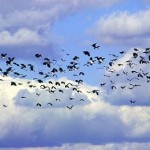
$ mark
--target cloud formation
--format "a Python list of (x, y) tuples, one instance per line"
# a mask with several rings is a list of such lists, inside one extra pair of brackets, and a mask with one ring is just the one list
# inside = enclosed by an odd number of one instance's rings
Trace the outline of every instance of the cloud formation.
[[(16, 82), (21, 82), (23, 83), (22, 87), (21, 85), (16, 87), (10, 86), (10, 82), (13, 78), (7, 78), (7, 81), (3, 81), (0, 88), (1, 92), (0, 98), (1, 106), (0, 113), (2, 117), (0, 119), (0, 129), (1, 133), (0, 138), (1, 147), (8, 147), (8, 142), (10, 147), (48, 147), (62, 145), (65, 143), (81, 143), (102, 144), (106, 144), (120, 142), (130, 142), (131, 140), (134, 142), (145, 142), (149, 141), (150, 129), (149, 123), (150, 121), (150, 113), (149, 106), (145, 107), (141, 106), (132, 106), (126, 105), (118, 106), (112, 105), (105, 99), (104, 92), (101, 92), (99, 96), (85, 92), (96, 88), (91, 86), (83, 84), (81, 88), (83, 92), (82, 95), (78, 95), (73, 92), (66, 90), (64, 94), (58, 93), (50, 95), (46, 92), (47, 93), (41, 91), (41, 97), (37, 97), (34, 92), (40, 92), (36, 89), (29, 88), (26, 84), (27, 80), (13, 79)], [(68, 96), (72, 96), (75, 98), (74, 102), (70, 102), (67, 98)], [(73, 103), (74, 106), (72, 110), (67, 109), (66, 105), (72, 105)], [(63, 104), (55, 101), (56, 97), (60, 97)], [(35, 103), (42, 103), (42, 107), (37, 107)], [(54, 106), (47, 106), (47, 102), (52, 102)], [(85, 102), (78, 101), (81, 97), (85, 99)], [(62, 79), (68, 82), (74, 82), (66, 79)], [(26, 99), (21, 99), (21, 96), (26, 96)], [(7, 105), (8, 107), (3, 107), (3, 104)], [(39, 85), (38, 83), (34, 82), (35, 85)]]
[(149, 27), (150, 23), (149, 19), (150, 11), (149, 9), (145, 10), (142, 10), (138, 12), (133, 13), (125, 12), (116, 12), (107, 16), (104, 16), (102, 17), (98, 20), (90, 31), (90, 33), (98, 39), (102, 41), (103, 41), (103, 43), (109, 44), (111, 45), (116, 44), (132, 46), (149, 46), (148, 44), (150, 40), (149, 35), (150, 32)]
[[(149, 75), (149, 60), (148, 58), (149, 54), (145, 54), (145, 49), (139, 48), (137, 48), (139, 52), (135, 52), (133, 47), (128, 51), (115, 61), (114, 61), (112, 66), (109, 66), (109, 69), (104, 73), (109, 76), (111, 77), (105, 77), (102, 81), (107, 83), (104, 87), (106, 93), (107, 101), (109, 98), (109, 102), (115, 105), (128, 105), (128, 104), (130, 100), (134, 100), (137, 102), (136, 105), (143, 106), (149, 106), (150, 104), (149, 97), (150, 99), (149, 92), (149, 85), (150, 83), (148, 79)], [(137, 53), (138, 57), (137, 58), (133, 58), (133, 53)], [(142, 59), (148, 62), (143, 64), (139, 62)], [(117, 87), (114, 89), (110, 88), (113, 86)], [(139, 74), (143, 76), (139, 77)], [(134, 88), (134, 85), (138, 85), (136, 86)], [(119, 65), (117, 64), (121, 64), (121, 66)], [(112, 71), (114, 72), (110, 72), (110, 70)]]
[[(16, 39), (16, 34), (18, 34), (18, 31), (22, 31), (24, 28), (29, 31), (33, 34), (34, 33), (36, 42), (41, 43), (41, 40), (36, 40), (40, 35), (43, 39), (47, 31), (51, 31), (51, 29), (54, 23), (59, 20), (65, 18), (65, 16), (68, 16), (73, 13), (77, 13), (80, 10), (91, 7), (95, 7), (99, 6), (100, 7), (104, 6), (108, 6), (118, 2), (122, 0), (105, 1), (101, 0), (102, 1), (95, 1), (89, 0), (88, 2), (84, 0), (80, 1), (76, 0), (70, 1), (69, 2), (65, 0), (64, 1), (58, 0), (54, 1), (46, 0), (43, 1), (39, 0), (32, 0), (28, 3), (27, 4), (24, 0), (20, 2), (19, 0), (19, 2), (15, 0), (12, 2), (11, 0), (11, 6), (10, 4), (10, 0), (6, 0), (4, 3), (4, 1), (0, 1), (1, 4), (0, 9), (0, 28), (1, 34), (6, 31), (7, 34), (12, 36), (12, 38)], [(5, 39), (0, 40), (0, 45), (3, 45), (12, 44), (12, 40), (8, 38), (3, 38)], [(30, 43), (30, 36), (28, 36), (29, 38), (28, 40), (21, 40), (23, 41), (21, 42), (27, 44), (27, 41)], [(13, 42), (13, 44), (20, 44), (20, 42)], [(25, 34), (23, 33), (20, 35), (22, 36)], [(45, 38), (47, 38), (50, 36), (46, 36)], [(33, 43), (34, 45), (34, 40)]]

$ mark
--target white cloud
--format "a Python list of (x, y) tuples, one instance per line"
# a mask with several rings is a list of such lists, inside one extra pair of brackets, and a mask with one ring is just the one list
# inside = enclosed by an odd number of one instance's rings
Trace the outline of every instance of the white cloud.
[[(107, 0), (109, 1), (99, 0), (101, 1), (95, 0), (97, 1), (89, 0), (88, 2), (84, 0), (81, 1), (77, 0), (73, 0), (68, 2), (67, 0), (55, 0), (57, 1), (49, 0), (42, 1), (40, 0), (32, 0), (28, 3), (27, 4), (25, 0), (20, 1), (14, 0), (13, 2), (9, 0), (5, 0), (7, 1), (0, 1), (1, 5), (0, 6), (0, 29), (1, 33), (5, 32), (17, 34), (18, 31), (27, 28), (35, 34), (42, 37), (40, 38), (42, 39), (46, 39), (50, 37), (50, 33), (52, 36), (51, 30), (55, 22), (68, 16), (81, 10), (91, 7), (99, 7), (112, 5), (115, 3), (122, 1), (123, 0)], [(6, 42), (4, 39), (3, 43), (7, 45), (7, 44), (12, 43), (12, 40), (8, 41), (6, 38)], [(33, 44), (39, 43), (42, 41), (38, 40), (40, 41), (33, 41)], [(16, 46), (19, 43), (15, 42)], [(30, 43), (32, 42), (28, 40), (29, 44)], [(27, 41), (25, 39), (25, 45)], [(23, 41), (22, 42), (24, 45)]]
[[(106, 86), (104, 88), (106, 93), (106, 97), (108, 97), (104, 99), (109, 99), (109, 102), (113, 104), (122, 105), (128, 105), (130, 102), (130, 100), (136, 100), (136, 105), (149, 106), (150, 104), (149, 98), (150, 98), (149, 92), (150, 92), (149, 86), (150, 84), (148, 81), (147, 76), (149, 76), (150, 75), (149, 71), (149, 63), (145, 64), (140, 64), (139, 62), (141, 59), (142, 56), (146, 62), (147, 61), (149, 62), (148, 58), (149, 54), (142, 53), (146, 50), (145, 49), (139, 48), (138, 49), (139, 51), (135, 53), (138, 53), (138, 57), (136, 59), (132, 57), (135, 52), (132, 47), (130, 50), (126, 52), (123, 56), (117, 59), (117, 61), (113, 62), (112, 68), (110, 65), (109, 67), (111, 68), (108, 70), (116, 70), (112, 73), (107, 71), (104, 73), (110, 76), (109, 78), (105, 77), (103, 82), (106, 82)], [(111, 86), (115, 86), (117, 88), (115, 89), (111, 90)], [(125, 61), (131, 61), (131, 67), (128, 65), (129, 63)], [(133, 85), (141, 85), (136, 87), (135, 86), (132, 90)], [(144, 77), (138, 77), (138, 74), (140, 74)], [(118, 64), (123, 64), (123, 66), (118, 66)], [(136, 71), (138, 73), (132, 73), (132, 71)], [(125, 88), (123, 90), (121, 87), (125, 86)], [(127, 73), (127, 75), (124, 74), (123, 71)], [(114, 83), (113, 85), (110, 81), (113, 81)], [(115, 76), (118, 74), (119, 74), (119, 76)], [(145, 90), (146, 88), (146, 92)]]
[[(90, 91), (96, 88), (88, 85), (82, 85), (81, 90), (83, 91), (82, 95), (78, 95), (70, 90), (66, 90), (63, 94), (56, 92), (56, 94), (50, 94), (44, 90), (40, 91), (37, 87), (36, 92), (42, 93), (38, 98), (35, 93), (35, 89), (31, 88), (26, 84), (27, 80), (19, 79), (13, 79), (13, 81), (18, 82), (22, 82), (24, 86), (19, 86), (15, 87), (10, 85), (11, 78), (2, 78), (8, 81), (1, 81), (0, 91), (1, 89), (0, 98), (0, 112), (1, 116), (0, 121), (0, 132), (1, 130), (0, 139), (1, 147), (7, 147), (7, 143), (13, 147), (22, 147), (43, 146), (47, 147), (51, 146), (55, 146), (66, 143), (86, 143), (99, 144), (119, 142), (130, 142), (130, 140), (137, 142), (144, 142), (147, 138), (147, 142), (149, 138), (150, 125), (149, 127), (150, 119), (150, 113), (149, 106), (146, 107), (138, 106), (133, 107), (129, 106), (115, 106), (108, 103), (104, 98), (104, 92), (100, 93), (100, 97), (93, 94), (88, 93), (85, 91)], [(75, 105), (72, 110), (67, 109), (66, 105)], [(72, 96), (76, 99), (73, 101), (68, 100), (68, 96)], [(69, 80), (63, 78), (58, 80), (60, 81), (65, 80), (65, 82), (74, 82)], [(56, 102), (55, 98), (60, 96), (61, 102)], [(41, 103), (43, 107), (36, 107), (37, 102)], [(47, 106), (47, 102), (52, 102), (54, 106)], [(85, 99), (85, 102), (78, 101), (81, 97)], [(32, 84), (36, 85), (39, 87), (38, 83), (32, 81)], [(26, 99), (21, 99), (21, 96), (26, 96)], [(4, 109), (3, 104), (9, 106)]]
[(19, 30), (13, 34), (7, 31), (4, 31), (0, 32), (0, 43), (1, 47), (3, 45), (23, 45), (27, 44), (31, 45), (36, 44), (40, 44), (40, 45), (42, 44), (44, 40), (35, 32), (27, 29), (21, 29)]
[(91, 30), (89, 32), (95, 36), (98, 39), (102, 41), (104, 42), (102, 43), (113, 44), (120, 44), (134, 46), (147, 46), (150, 40), (149, 33), (150, 35), (150, 31), (149, 29), (150, 23), (149, 19), (150, 11), (148, 8), (147, 10), (143, 10), (135, 13), (121, 12), (117, 12), (112, 14), (108, 16), (101, 17), (95, 24)]
[[(63, 144), (62, 146), (46, 147), (41, 147), (29, 148), (31, 147), (27, 148), (7, 148), (4, 150), (42, 150), (40, 149), (45, 150), (71, 150), (69, 149), (76, 150), (94, 150), (92, 149), (97, 150), (132, 150), (130, 149), (135, 150), (140, 149), (145, 150), (149, 150), (150, 143), (148, 142), (142, 143), (138, 143), (132, 142), (130, 143), (127, 142), (123, 143), (114, 143), (99, 145), (94, 145), (86, 143), (76, 144)], [(1, 148), (0, 150), (2, 150)]]

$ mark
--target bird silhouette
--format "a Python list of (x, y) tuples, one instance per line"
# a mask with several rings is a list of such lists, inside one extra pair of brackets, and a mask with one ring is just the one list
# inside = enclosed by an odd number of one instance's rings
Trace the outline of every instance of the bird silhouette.
[(49, 103), (46, 104), (49, 105), (53, 106), (53, 104), (49, 102)]
[(72, 106), (67, 106), (67, 107), (70, 111), (73, 107), (73, 104)]
[(40, 54), (35, 54), (35, 57), (40, 58), (43, 56)]
[(7, 108), (6, 107), (8, 106), (4, 104), (3, 103), (3, 107)]
[(1, 58), (6, 58), (7, 54), (8, 53), (2, 53), (1, 56)]
[(101, 46), (96, 44), (98, 43), (95, 43), (91, 45), (94, 49), (97, 49)]
[(38, 103), (35, 105), (40, 107), (43, 106), (39, 103)]
[(83, 51), (84, 54), (88, 56), (90, 56), (90, 52), (88, 51)]
[(132, 104), (135, 104), (136, 101), (130, 100), (131, 105)]

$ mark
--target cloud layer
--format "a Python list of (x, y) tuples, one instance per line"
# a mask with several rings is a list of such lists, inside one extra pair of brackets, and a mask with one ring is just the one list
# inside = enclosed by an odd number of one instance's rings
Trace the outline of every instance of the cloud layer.
[[(63, 145), (65, 143), (77, 143), (106, 144), (119, 142), (148, 142), (150, 137), (149, 138), (150, 125), (149, 127), (150, 119), (150, 111), (149, 106), (138, 106), (126, 105), (118, 106), (112, 105), (105, 99), (105, 94), (101, 88), (100, 97), (95, 94), (90, 94), (86, 92), (96, 88), (85, 84), (81, 86), (82, 91), (83, 91), (82, 95), (75, 94), (75, 92), (71, 92), (70, 90), (66, 90), (64, 94), (59, 93), (53, 94), (48, 94), (48, 92), (42, 91), (38, 89), (28, 88), (26, 80), (13, 79), (16, 82), (20, 82), (24, 84), (16, 87), (10, 86), (10, 82), (12, 78), (4, 78), (6, 81), (1, 82), (1, 93), (0, 97), (1, 107), (0, 112), (2, 117), (0, 119), (0, 129), (1, 133), (0, 138), (0, 143), (1, 147), (47, 147)], [(61, 98), (62, 103), (55, 101), (56, 96), (57, 97)], [(74, 105), (73, 109), (69, 110), (66, 106), (69, 105)], [(74, 97), (75, 101), (69, 101), (68, 96)], [(36, 105), (38, 102), (42, 104), (42, 107), (37, 107)], [(78, 101), (81, 97), (85, 99), (85, 102)], [(41, 96), (37, 97), (35, 92), (40, 92)], [(47, 103), (49, 102), (53, 103), (53, 106), (48, 106)], [(74, 82), (69, 80), (62, 78), (66, 82)], [(22, 99), (21, 96), (26, 96), (26, 99)], [(39, 86), (39, 83), (34, 82), (35, 85)], [(9, 107), (3, 107), (3, 104)]]
[[(69, 2), (65, 0), (61, 1), (61, 0), (54, 1), (46, 0), (43, 1), (39, 0), (32, 0), (28, 3), (27, 4), (24, 0), (20, 2), (16, 1), (11, 2), (11, 6), (10, 4), (10, 0), (6, 0), (4, 3), (4, 1), (0, 1), (1, 4), (0, 9), (0, 35), (5, 37), (3, 38), (5, 39), (0, 40), (0, 45), (15, 44), (20, 44), (20, 43), (16, 37), (16, 35), (18, 35), (18, 31), (22, 31), (24, 28), (29, 31), (31, 31), (29, 35), (31, 34), (31, 38), (34, 32), (34, 37), (33, 39), (40, 44), (41, 44), (41, 40), (35, 40), (40, 38), (38, 37), (45, 38), (43, 37), (48, 38), (50, 37), (45, 35), (48, 31), (50, 32), (52, 27), (55, 22), (61, 19), (64, 19), (66, 15), (67, 16), (71, 15), (72, 13), (76, 13), (80, 10), (85, 9), (91, 7), (97, 7), (107, 6), (111, 5), (120, 1), (120, 0), (107, 1), (107, 2), (102, 0), (100, 1), (95, 1), (89, 0), (88, 2), (84, 0), (80, 1), (76, 0), (69, 1)], [(27, 44), (27, 41), (28, 41), (30, 45), (30, 41), (31, 43), (30, 36), (28, 36), (28, 40), (24, 40), (24, 33), (20, 32), (19, 33), (21, 33), (20, 40), (22, 44)], [(11, 39), (12, 37), (14, 41), (13, 43)], [(3, 35), (4, 33), (5, 31), (5, 36)], [(7, 32), (7, 37), (6, 35)], [(33, 43), (34, 45), (34, 40)], [(11, 38), (10, 37), (11, 34)]]
[(132, 46), (149, 46), (148, 44), (150, 40), (149, 36), (150, 32), (149, 27), (150, 23), (149, 19), (150, 11), (149, 9), (145, 10), (142, 10), (138, 12), (133, 13), (125, 12), (116, 12), (111, 14), (107, 16), (101, 17), (95, 24), (93, 28), (90, 32), (98, 39), (102, 41), (104, 42), (102, 43), (111, 44), (109, 45), (117, 44)]

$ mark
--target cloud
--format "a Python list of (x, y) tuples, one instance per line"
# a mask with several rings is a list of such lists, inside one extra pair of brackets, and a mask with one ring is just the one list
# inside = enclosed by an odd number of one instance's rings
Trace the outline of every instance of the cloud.
[[(41, 38), (48, 38), (51, 36), (46, 35), (46, 32), (50, 33), (53, 25), (56, 21), (63, 19), (67, 16), (71, 15), (72, 13), (76, 13), (80, 10), (87, 9), (85, 8), (95, 7), (100, 6), (98, 7), (113, 5), (113, 4), (122, 1), (120, 0), (114, 0), (112, 1), (108, 0), (107, 2), (103, 0), (99, 1), (95, 1), (89, 0), (88, 3), (84, 0), (81, 1), (77, 0), (69, 1), (69, 2), (65, 0), (61, 1), (61, 0), (52, 1), (48, 0), (43, 1), (39, 0), (32, 0), (28, 3), (27, 4), (25, 0), (19, 1), (19, 2), (15, 0), (10, 4), (10, 0), (6, 0), (4, 3), (4, 1), (0, 1), (2, 5), (0, 7), (0, 30), (2, 33), (5, 32), (12, 32), (16, 35), (19, 30), (24, 30), (22, 29), (26, 28), (36, 34), (41, 36)], [(2, 43), (9, 43), (8, 39)], [(38, 40), (39, 44), (40, 43), (42, 41)], [(12, 43), (12, 40), (10, 40), (10, 43)], [(18, 45), (17, 41), (15, 44)], [(25, 43), (28, 41), (24, 41)]]
[(141, 149), (143, 150), (147, 150), (147, 148), (148, 148), (150, 144), (148, 143), (136, 143), (132, 142), (134, 143), (127, 143), (115, 144), (115, 143), (100, 145), (95, 145), (83, 143), (79, 144), (65, 144), (59, 147), (49, 147), (33, 148), (27, 148), (29, 149), (24, 148), (20, 149), (13, 149), (16, 150), (41, 150), (39, 149), (48, 150), (71, 150), (69, 149), (76, 150), (94, 150), (92, 149), (97, 150), (124, 150), (124, 149), (128, 150), (132, 149), (133, 150)]
[[(19, 1), (15, 0), (12, 1), (8, 0), (4, 1), (0, 0), (1, 5), (0, 6), (0, 47), (1, 51), (5, 50), (7, 52), (11, 54), (16, 54), (20, 58), (31, 59), (31, 55), (36, 51), (40, 53), (41, 51), (49, 55), (55, 59), (56, 59), (60, 56), (57, 55), (59, 50), (63, 47), (60, 46), (67, 42), (67, 38), (62, 35), (58, 32), (56, 33), (54, 28), (56, 23), (60, 21), (64, 21), (68, 15), (72, 17), (72, 14), (76, 14), (87, 9), (98, 7), (107, 7), (111, 6), (116, 3), (117, 3), (123, 0), (113, 0), (103, 1), (105, 0), (95, 1), (89, 0), (88, 2), (84, 0), (81, 1), (77, 0), (73, 0), (68, 2), (67, 0), (55, 0), (57, 1), (49, 0), (43, 0), (45, 1), (37, 0), (32, 0), (28, 3), (24, 0)], [(62, 28), (61, 26), (57, 28)]]
[[(29, 88), (27, 82), (30, 80), (18, 79), (13, 79), (14, 82), (20, 83), (24, 84), (16, 87), (10, 86), (10, 82), (12, 78), (8, 78), (4, 77), (5, 81), (1, 81), (0, 91), (1, 89), (0, 98), (0, 104), (1, 108), (0, 111), (1, 116), (0, 121), (0, 129), (1, 133), (0, 138), (0, 145), (7, 148), (9, 142), (9, 147), (49, 147), (62, 145), (65, 143), (72, 143), (76, 144), (81, 143), (98, 144), (104, 144), (128, 142), (132, 141), (135, 142), (147, 142), (150, 137), (149, 136), (150, 126), (149, 128), (150, 117), (150, 113), (149, 106), (145, 107), (141, 106), (118, 106), (112, 105), (104, 99), (105, 97), (103, 92), (100, 92), (100, 97), (95, 94), (90, 94), (86, 91), (90, 91), (96, 88), (85, 84), (80, 87), (83, 92), (81, 95), (76, 93), (71, 90), (67, 90), (62, 94), (56, 91), (53, 95), (46, 91), (39, 88), (39, 84), (35, 80), (30, 82), (38, 87), (36, 88)], [(75, 83), (73, 81), (63, 78), (58, 80), (62, 81)], [(67, 109), (67, 105), (74, 105), (72, 110)], [(42, 104), (42, 107), (37, 107), (36, 105), (38, 102)], [(47, 106), (48, 101), (49, 102), (53, 103), (53, 106)], [(83, 97), (86, 100), (82, 102), (78, 100)], [(68, 97), (71, 96), (76, 100), (69, 100)], [(61, 99), (60, 102), (55, 100), (56, 97)], [(35, 94), (37, 92), (41, 94), (39, 97)], [(26, 96), (26, 99), (21, 98), (21, 96)], [(7, 105), (8, 107), (3, 107), (3, 104)], [(63, 85), (62, 87), (57, 87), (64, 89)], [(53, 82), (57, 81), (53, 79)]]
[(30, 45), (37, 44), (41, 43), (42, 44), (44, 40), (41, 39), (40, 34), (39, 36), (36, 32), (28, 30), (29, 29), (21, 29), (19, 30), (13, 34), (9, 33), (8, 31), (4, 31), (0, 32), (0, 45), (21, 45), (28, 44)]
[[(150, 96), (149, 95), (149, 81), (147, 77), (150, 75), (149, 72), (149, 62), (150, 62), (148, 58), (149, 54), (145, 54), (145, 49), (141, 48), (137, 48), (139, 52), (135, 52), (139, 55), (138, 56), (137, 58), (133, 58), (133, 53), (135, 53), (134, 48), (130, 48), (125, 54), (120, 57), (115, 61), (114, 61), (112, 66), (109, 66), (109, 69), (104, 73), (109, 76), (111, 77), (105, 77), (102, 82), (106, 82), (106, 84), (104, 88), (105, 90), (106, 96), (105, 100), (109, 100), (110, 103), (117, 105), (128, 105), (129, 101), (132, 100), (136, 100), (136, 104), (134, 105), (144, 106), (148, 106), (150, 105), (149, 100)], [(139, 62), (142, 59), (148, 62), (143, 64)], [(112, 85), (116, 87), (116, 89), (111, 89)], [(141, 76), (143, 77), (138, 77), (139, 74), (143, 75)], [(119, 64), (123, 64), (121, 66), (117, 65)], [(114, 71), (115, 72), (110, 72), (110, 71)], [(130, 61), (130, 63), (128, 62), (126, 61)], [(131, 66), (129, 65), (131, 62)], [(133, 85), (137, 85), (136, 87)], [(123, 89), (120, 87), (124, 87)], [(147, 92), (144, 91), (146, 90)]]
[(96, 38), (100, 40), (104, 43), (112, 45), (116, 44), (132, 46), (148, 46), (148, 44), (150, 40), (149, 36), (150, 32), (149, 27), (150, 23), (149, 19), (150, 11), (149, 9), (145, 10), (142, 10), (138, 12), (133, 13), (125, 12), (116, 12), (107, 16), (102, 17), (95, 23), (93, 27), (89, 32), (90, 33)]

